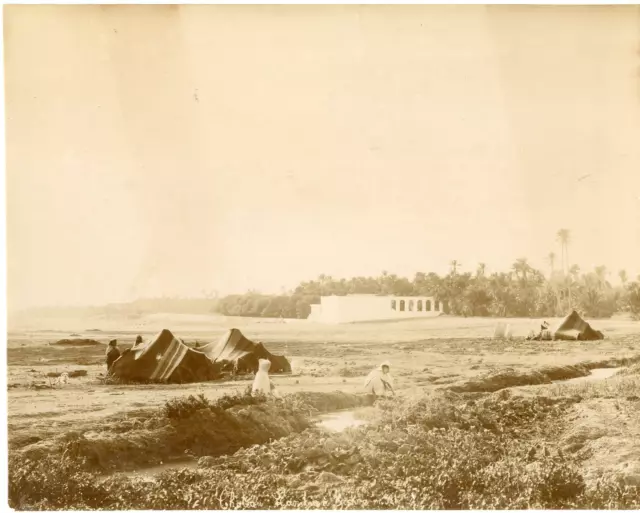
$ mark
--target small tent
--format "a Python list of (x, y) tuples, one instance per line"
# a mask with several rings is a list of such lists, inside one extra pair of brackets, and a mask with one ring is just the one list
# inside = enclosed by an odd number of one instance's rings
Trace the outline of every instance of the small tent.
[(604, 339), (603, 333), (592, 328), (589, 323), (583, 320), (579, 314), (574, 309), (568, 316), (564, 318), (556, 329), (554, 335), (554, 340), (600, 340)]
[(289, 361), (283, 356), (273, 355), (265, 348), (263, 344), (254, 342), (246, 338), (239, 330), (234, 328), (224, 334), (217, 343), (212, 343), (203, 347), (202, 351), (207, 353), (212, 360), (221, 365), (222, 370), (234, 370), (237, 372), (257, 372), (259, 359), (267, 359), (271, 362), (270, 373), (286, 373), (291, 372), (291, 366)]

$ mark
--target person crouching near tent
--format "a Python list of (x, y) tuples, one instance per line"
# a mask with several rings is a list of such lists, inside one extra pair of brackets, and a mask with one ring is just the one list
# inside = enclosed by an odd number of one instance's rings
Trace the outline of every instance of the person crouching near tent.
[(252, 387), (252, 395), (261, 394), (268, 395), (272, 394), (275, 397), (280, 397), (279, 393), (270, 379), (268, 374), (271, 364), (270, 360), (264, 359), (259, 359), (259, 367), (254, 379)]
[(121, 355), (119, 350), (117, 347), (117, 340), (115, 339), (110, 341), (108, 346), (106, 350), (106, 355), (107, 373), (110, 373), (113, 364)]
[(364, 385), (366, 393), (375, 395), (376, 396), (385, 396), (389, 394), (395, 396), (395, 392), (393, 386), (393, 379), (390, 373), (390, 365), (388, 362), (384, 362), (378, 367), (371, 371), (367, 377)]

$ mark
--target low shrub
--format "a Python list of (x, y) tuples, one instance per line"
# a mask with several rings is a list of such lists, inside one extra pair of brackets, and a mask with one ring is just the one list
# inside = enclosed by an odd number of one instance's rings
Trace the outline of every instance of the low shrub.
[(624, 484), (616, 475), (608, 474), (600, 477), (592, 484), (588, 487), (584, 494), (577, 499), (576, 508), (585, 510), (590, 509), (600, 510), (609, 509), (621, 509), (636, 510), (640, 509), (640, 488)]
[(214, 401), (213, 406), (225, 410), (237, 406), (248, 406), (266, 403), (268, 398), (263, 394), (252, 395), (251, 391), (251, 387), (247, 387), (243, 393), (226, 394)]
[(308, 406), (295, 394), (280, 400), (269, 400), (264, 396), (252, 396), (248, 394), (237, 394), (224, 396), (212, 402), (201, 395), (170, 400), (159, 410), (145, 410), (114, 416), (90, 432), (70, 431), (64, 434), (37, 440), (20, 439), (13, 440), (12, 448), (27, 460), (36, 460), (48, 455), (66, 455), (79, 462), (79, 466), (85, 470), (105, 471), (152, 465), (188, 454), (195, 456), (213, 456), (230, 453), (242, 447), (263, 443), (303, 430), (309, 426)]
[(190, 395), (185, 398), (175, 398), (166, 402), (163, 409), (165, 416), (171, 419), (182, 419), (190, 417), (197, 411), (204, 409), (210, 409), (212, 405), (205, 397), (202, 393), (197, 396)]
[(16, 509), (48, 510), (69, 509), (94, 509), (107, 506), (110, 498), (106, 491), (99, 486), (94, 475), (82, 469), (82, 463), (69, 458), (56, 456), (47, 456), (37, 460), (29, 460), (19, 457), (10, 457), (8, 481), (9, 507)]
[(190, 395), (186, 397), (175, 398), (167, 402), (163, 409), (164, 414), (167, 418), (174, 419), (181, 419), (188, 418), (196, 412), (203, 409), (209, 409), (213, 411), (226, 410), (234, 407), (258, 405), (266, 403), (268, 399), (266, 395), (262, 394), (252, 394), (249, 386), (243, 393), (238, 392), (230, 394), (226, 394), (215, 400), (211, 401), (206, 398), (203, 393), (196, 396)]
[[(180, 415), (165, 422), (177, 422), (171, 436), (163, 442), (178, 450), (208, 445), (215, 436), (232, 434), (245, 445), (233, 454), (211, 459), (206, 469), (167, 471), (148, 483), (116, 476), (101, 480), (82, 471), (83, 455), (69, 452), (61, 460), (49, 459), (27, 462), (13, 457), (10, 462), (10, 505), (18, 509), (102, 508), (107, 509), (528, 509), (599, 508), (622, 509), (639, 507), (639, 489), (622, 483), (607, 475), (588, 487), (577, 461), (557, 448), (557, 429), (572, 399), (539, 397), (521, 398), (505, 391), (475, 400), (450, 393), (433, 394), (415, 401), (390, 400), (378, 401), (375, 406), (381, 420), (366, 427), (333, 434), (313, 428), (296, 434), (306, 423), (291, 428), (294, 415), (289, 409), (292, 405), (306, 404), (304, 396), (224, 409), (196, 397), (173, 409)], [(224, 431), (215, 431), (215, 426), (228, 423)]]

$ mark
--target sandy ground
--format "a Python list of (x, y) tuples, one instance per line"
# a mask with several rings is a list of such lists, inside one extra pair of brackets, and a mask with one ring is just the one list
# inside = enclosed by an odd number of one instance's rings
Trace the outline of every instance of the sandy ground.
[(584, 444), (581, 449), (585, 454), (584, 466), (589, 477), (596, 478), (602, 471), (613, 469), (626, 477), (626, 481), (640, 486), (640, 413), (637, 402), (599, 398), (587, 401), (575, 407), (572, 420), (572, 427), (566, 436), (573, 441)]
[[(535, 342), (522, 339), (538, 323), (529, 319), (509, 319), (516, 339), (509, 341), (491, 340), (496, 319), (464, 319), (448, 317), (398, 322), (327, 326), (299, 321), (287, 322), (207, 316), (154, 315), (141, 319), (48, 319), (11, 326), (8, 339), (8, 435), (47, 437), (70, 430), (87, 429), (109, 417), (126, 417), (129, 412), (160, 406), (172, 398), (200, 393), (211, 399), (230, 393), (243, 391), (251, 382), (251, 378), (184, 385), (103, 385), (105, 343), (116, 337), (125, 348), (139, 332), (147, 339), (166, 327), (190, 344), (217, 340), (228, 328), (237, 327), (251, 339), (264, 342), (268, 349), (277, 354), (284, 354), (292, 361), (293, 375), (272, 376), (281, 392), (316, 391), (360, 392), (364, 376), (376, 365), (385, 360), (390, 362), (399, 395), (415, 395), (426, 389), (446, 386), (492, 373), (510, 370), (525, 372), (544, 368), (640, 357), (640, 324), (626, 319), (596, 321), (592, 324), (606, 334), (606, 340), (591, 342)], [(574, 406), (568, 419), (562, 443), (568, 451), (579, 451), (583, 458), (586, 475), (595, 478), (603, 471), (613, 469), (629, 481), (640, 483), (640, 403), (635, 395), (640, 395), (640, 378), (614, 377), (602, 382), (577, 382), (548, 386), (517, 387), (513, 393), (579, 395), (584, 399)], [(55, 388), (35, 389), (54, 381), (45, 374), (68, 371), (86, 369), (87, 375)], [(71, 335), (94, 339), (100, 344), (86, 347), (63, 347), (50, 344)]]
[[(167, 327), (190, 344), (215, 340), (231, 327), (238, 327), (251, 339), (264, 342), (271, 352), (287, 355), (292, 361), (293, 375), (273, 377), (282, 393), (298, 391), (328, 391), (360, 392), (363, 379), (370, 369), (384, 360), (390, 361), (399, 394), (412, 395), (423, 389), (444, 386), (488, 373), (511, 369), (521, 371), (621, 358), (640, 357), (640, 324), (624, 319), (596, 321), (592, 324), (606, 334), (606, 340), (593, 342), (544, 342), (526, 341), (522, 338), (537, 322), (527, 319), (510, 320), (517, 340), (491, 341), (496, 319), (464, 319), (447, 317), (412, 321), (334, 326), (322, 326), (302, 321), (284, 322), (204, 316), (178, 316), (158, 315), (132, 321), (96, 319), (42, 321), (10, 327), (8, 345), (8, 433), (35, 434), (60, 432), (93, 424), (107, 417), (161, 405), (170, 398), (201, 393), (210, 398), (246, 389), (251, 379), (183, 385), (103, 385), (100, 380), (104, 372), (104, 344), (115, 337), (126, 347), (139, 332), (146, 338)], [(592, 438), (583, 450), (593, 453), (585, 455), (594, 472), (603, 467), (627, 464), (627, 468), (640, 467), (640, 417), (637, 402), (613, 397), (608, 398), (594, 397), (577, 405), (572, 419), (574, 431), (597, 432), (598, 425), (603, 434)], [(46, 373), (76, 370), (87, 369), (87, 376), (71, 379), (69, 384), (52, 389), (34, 389), (33, 385), (49, 383)], [(62, 347), (49, 344), (72, 334), (97, 340), (100, 345), (84, 347)]]
[[(559, 442), (567, 452), (576, 454), (580, 456), (585, 477), (588, 481), (596, 479), (605, 472), (612, 471), (622, 477), (630, 484), (640, 485), (640, 366), (636, 364), (634, 373), (625, 375), (624, 369), (601, 369), (589, 376), (540, 387), (530, 386), (511, 389), (514, 393), (528, 395), (570, 396), (581, 398), (580, 402), (573, 405), (566, 419), (562, 437)], [(640, 336), (636, 340), (640, 342)]]

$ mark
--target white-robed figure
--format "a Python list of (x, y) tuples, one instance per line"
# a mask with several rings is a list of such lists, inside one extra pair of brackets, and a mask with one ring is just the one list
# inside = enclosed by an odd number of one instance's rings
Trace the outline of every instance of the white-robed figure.
[(366, 392), (378, 396), (385, 396), (389, 391), (392, 395), (396, 395), (393, 386), (393, 379), (390, 373), (390, 365), (387, 361), (381, 364), (381, 365), (370, 372), (365, 381), (364, 387)]
[(278, 393), (270, 379), (268, 374), (271, 364), (270, 360), (260, 358), (258, 372), (256, 373), (252, 387), (252, 394), (261, 393), (267, 395), (272, 393), (275, 397), (279, 397)]

